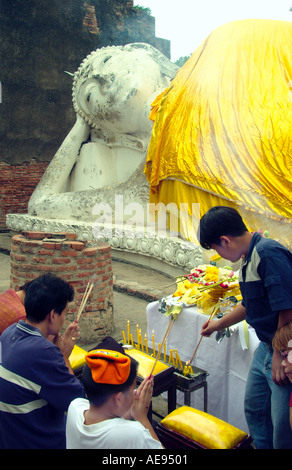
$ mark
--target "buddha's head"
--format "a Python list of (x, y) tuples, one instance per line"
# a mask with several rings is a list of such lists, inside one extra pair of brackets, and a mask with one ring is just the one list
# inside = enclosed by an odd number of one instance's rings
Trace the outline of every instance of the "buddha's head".
[(90, 54), (82, 63), (74, 76), (73, 91), (73, 102), (75, 111), (85, 119), (91, 127), (97, 130), (101, 129), (107, 133), (122, 133), (134, 135), (150, 132), (152, 125), (148, 118), (152, 100), (162, 91), (167, 88), (175, 75), (178, 67), (152, 46), (142, 43), (136, 43), (123, 46), (114, 46), (98, 49)]

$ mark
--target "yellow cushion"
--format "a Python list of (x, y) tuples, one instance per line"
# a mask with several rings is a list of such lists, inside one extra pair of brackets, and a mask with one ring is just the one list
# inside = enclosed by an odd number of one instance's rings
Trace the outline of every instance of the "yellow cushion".
[(180, 434), (196, 442), (209, 449), (232, 449), (249, 435), (235, 427), (213, 416), (206, 413), (187, 406), (183, 406), (168, 414), (160, 423), (167, 428)]
[(73, 370), (83, 366), (85, 363), (85, 356), (87, 353), (88, 352), (84, 350), (76, 345), (75, 345), (70, 356), (69, 355), (69, 360), (71, 367)]
[[(126, 351), (126, 353), (135, 359), (136, 359), (139, 364), (138, 367), (138, 376), (145, 378), (149, 376), (154, 364), (155, 358), (152, 357), (146, 354), (141, 351), (134, 348)], [(169, 366), (165, 364), (160, 361), (158, 361), (152, 374), (155, 375), (164, 370), (168, 368)]]

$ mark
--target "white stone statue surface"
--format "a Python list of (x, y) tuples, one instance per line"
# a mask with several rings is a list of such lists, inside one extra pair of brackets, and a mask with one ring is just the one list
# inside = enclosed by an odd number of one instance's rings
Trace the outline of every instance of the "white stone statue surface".
[[(142, 43), (134, 43), (123, 46), (112, 46), (98, 49), (86, 57), (75, 74), (73, 80), (73, 103), (76, 114), (76, 122), (53, 158), (30, 199), (28, 206), (28, 214), (7, 214), (7, 225), (11, 230), (73, 231), (83, 240), (98, 239), (108, 243), (114, 248), (121, 251), (130, 251), (163, 260), (172, 265), (190, 268), (201, 262), (201, 249), (181, 240), (171, 238), (166, 234), (156, 236), (145, 232), (145, 215), (148, 210), (149, 186), (143, 171), (152, 130), (152, 122), (149, 118), (152, 103), (156, 97), (168, 87), (176, 74), (178, 67), (152, 46)], [(138, 233), (137, 223), (134, 231), (124, 225), (130, 214), (123, 211), (124, 206), (136, 210), (135, 223), (140, 218)], [(122, 199), (123, 208), (119, 205)], [(104, 205), (104, 211), (99, 211)], [(104, 218), (99, 217), (104, 212)]]
[[(145, 202), (148, 198), (148, 186), (143, 171), (148, 144), (150, 140), (152, 125), (149, 116), (152, 102), (157, 95), (168, 87), (177, 70), (176, 66), (157, 50), (148, 44), (135, 43), (124, 46), (105, 47), (91, 53), (83, 62), (74, 76), (73, 89), (73, 103), (77, 118), (76, 123), (57, 152), (30, 199), (28, 209), (29, 214), (47, 218), (89, 221), (95, 218), (91, 211), (97, 202), (106, 202), (110, 204), (116, 194), (122, 194), (125, 201)], [(139, 168), (137, 180), (133, 174)]]

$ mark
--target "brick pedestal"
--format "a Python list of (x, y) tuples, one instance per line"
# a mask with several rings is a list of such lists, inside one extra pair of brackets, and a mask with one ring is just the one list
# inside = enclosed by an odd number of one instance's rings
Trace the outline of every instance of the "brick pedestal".
[(53, 273), (68, 282), (74, 287), (75, 293), (74, 301), (70, 305), (66, 320), (67, 324), (74, 321), (88, 283), (90, 280), (94, 279), (94, 285), (79, 322), (80, 336), (79, 344), (97, 343), (104, 337), (111, 334), (114, 328), (113, 317), (113, 281), (111, 259), (111, 249), (109, 245), (101, 243), (78, 241), (75, 234), (69, 233), (50, 233), (30, 231), (12, 237), (11, 246), (11, 288), (17, 289), (23, 284), (45, 273)]

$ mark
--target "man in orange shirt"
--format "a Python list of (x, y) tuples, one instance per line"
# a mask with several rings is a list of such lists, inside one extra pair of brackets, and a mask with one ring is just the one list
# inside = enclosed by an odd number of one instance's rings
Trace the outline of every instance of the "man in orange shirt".
[(0, 336), (6, 328), (14, 323), (16, 323), (20, 320), (26, 320), (26, 314), (24, 304), (25, 294), (30, 283), (30, 281), (22, 286), (16, 291), (13, 289), (9, 289), (4, 292), (0, 294)]

